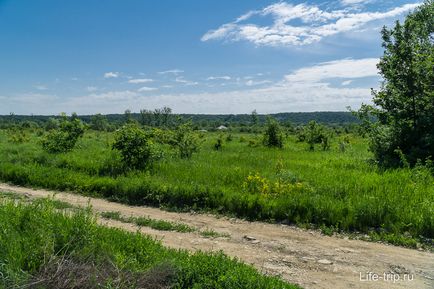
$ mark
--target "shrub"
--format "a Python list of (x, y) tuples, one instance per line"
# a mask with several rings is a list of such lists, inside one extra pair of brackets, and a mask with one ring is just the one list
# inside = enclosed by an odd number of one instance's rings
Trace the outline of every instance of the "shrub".
[(173, 131), (171, 130), (162, 129), (158, 128), (152, 128), (152, 137), (155, 142), (161, 144), (171, 144), (173, 143), (174, 135), (175, 135)]
[(29, 141), (29, 137), (25, 129), (18, 129), (14, 127), (7, 131), (8, 136), (8, 140), (9, 142), (17, 144), (27, 142)]
[(200, 143), (198, 134), (193, 131), (191, 122), (187, 122), (178, 126), (175, 132), (174, 137), (172, 142), (172, 146), (177, 149), (181, 158), (191, 158), (192, 154), (199, 150)]
[(50, 131), (42, 142), (42, 146), (44, 150), (50, 153), (59, 153), (71, 151), (75, 146), (79, 138), (83, 136), (85, 129), (85, 125), (77, 118), (72, 119), (68, 120), (66, 116), (63, 116), (58, 129), (54, 129)]
[(221, 150), (223, 146), (223, 142), (222, 135), (220, 135), (217, 139), (214, 145), (214, 149), (217, 150)]
[[(315, 144), (321, 144), (322, 150), (326, 150), (330, 149), (330, 143), (331, 135), (326, 131), (325, 127), (321, 125), (314, 121), (311, 121), (304, 129), (303, 133), (304, 135), (304, 140), (309, 144), (309, 148), (310, 150), (314, 150), (315, 148)], [(299, 137), (299, 139), (303, 139), (301, 138)]]
[(151, 134), (146, 132), (133, 123), (130, 123), (125, 125), (115, 133), (115, 140), (111, 148), (120, 152), (123, 164), (126, 168), (135, 169), (141, 169), (145, 168), (153, 162), (157, 156), (155, 147), (151, 139)]
[(110, 124), (108, 121), (107, 117), (100, 114), (96, 114), (97, 115), (93, 115), (91, 118), (90, 128), (97, 131), (109, 131), (110, 129)]
[(267, 125), (266, 130), (264, 136), (264, 144), (269, 147), (275, 147), (282, 148), (283, 146), (283, 136), (279, 123), (274, 119), (270, 117), (270, 118), (267, 119)]

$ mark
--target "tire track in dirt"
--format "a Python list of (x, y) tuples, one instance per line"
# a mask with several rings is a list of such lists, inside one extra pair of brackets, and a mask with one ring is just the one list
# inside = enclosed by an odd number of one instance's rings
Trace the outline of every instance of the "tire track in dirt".
[[(196, 233), (183, 233), (168, 231), (160, 231), (145, 227), (138, 227), (133, 224), (99, 218), (98, 222), (103, 225), (119, 228), (129, 231), (139, 231), (161, 240), (165, 246), (180, 249), (210, 251), (222, 251), (226, 254), (238, 258), (246, 263), (251, 264), (264, 273), (280, 276), (289, 282), (298, 284), (307, 289), (324, 289), (335, 288), (340, 289), (389, 288), (393, 289), (410, 288), (434, 288), (434, 253), (409, 249), (382, 244), (325, 236), (315, 231), (304, 230), (290, 226), (257, 222), (250, 222), (234, 218), (218, 217), (207, 214), (176, 213), (148, 207), (134, 207), (95, 198), (85, 197), (77, 194), (39, 190), (0, 184), (0, 191), (16, 193), (33, 198), (53, 197), (58, 200), (83, 207), (90, 205), (95, 212), (118, 211), (124, 216), (146, 216), (154, 219), (185, 223), (200, 230), (211, 229), (219, 233), (229, 234), (231, 238), (205, 238)], [(384, 273), (398, 273), (401, 279), (395, 282), (382, 280), (373, 281), (368, 272), (377, 273), (381, 279)], [(414, 277), (413, 281), (403, 280), (405, 274)], [(386, 275), (392, 277), (397, 275)]]

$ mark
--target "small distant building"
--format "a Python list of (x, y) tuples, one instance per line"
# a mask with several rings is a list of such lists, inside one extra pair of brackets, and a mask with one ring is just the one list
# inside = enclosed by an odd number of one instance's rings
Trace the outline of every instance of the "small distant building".
[(217, 130), (227, 130), (228, 128), (226, 126), (222, 125), (218, 127)]

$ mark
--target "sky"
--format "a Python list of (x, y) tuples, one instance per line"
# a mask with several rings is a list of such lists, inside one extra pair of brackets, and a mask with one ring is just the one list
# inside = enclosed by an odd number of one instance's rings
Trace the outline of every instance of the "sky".
[(75, 112), (79, 114), (110, 113), (123, 113), (127, 108), (134, 112), (168, 106), (176, 113), (232, 114), (249, 113), (255, 109), (260, 113), (311, 111), (345, 111), (348, 106), (356, 109), (363, 103), (369, 103), (371, 99), (371, 88), (379, 88), (381, 81), (376, 66), (383, 53), (380, 31), (384, 25), (389, 27), (415, 9), (421, 3), (414, 0), (289, 0), (283, 1), (249, 0), (182, 0), (78, 0), (70, 1), (48, 0), (0, 0), (0, 114), (54, 114)]

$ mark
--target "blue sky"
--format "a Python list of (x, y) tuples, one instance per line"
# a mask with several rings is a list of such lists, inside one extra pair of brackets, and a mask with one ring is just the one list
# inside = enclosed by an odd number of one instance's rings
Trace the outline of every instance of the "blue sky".
[(160, 0), (84, 0), (66, 1), (50, 0), (26, 1), (0, 0), (0, 114), (52, 114), (76, 112), (80, 114), (103, 113), (121, 113), (128, 108), (134, 111), (169, 106), (177, 113), (248, 113), (255, 109), (260, 113), (295, 111), (342, 111), (348, 106), (356, 108), (370, 100), (370, 87), (377, 88), (380, 82), (375, 65), (382, 53), (380, 34), (381, 27), (402, 19), (418, 5), (417, 1), (398, 0), (274, 1), (221, 0), (217, 1), (191, 0), (178, 1)]

